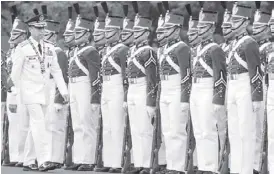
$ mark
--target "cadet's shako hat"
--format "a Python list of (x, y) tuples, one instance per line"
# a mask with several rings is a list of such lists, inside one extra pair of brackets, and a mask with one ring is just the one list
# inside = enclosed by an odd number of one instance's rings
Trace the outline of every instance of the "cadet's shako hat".
[(227, 4), (227, 3), (223, 1), (221, 3), (222, 6), (225, 10), (223, 17), (223, 18), (222, 28), (228, 27), (232, 27), (231, 21), (231, 17), (232, 13), (229, 9), (228, 11)]
[[(239, 18), (239, 20), (244, 19), (250, 19), (252, 15), (252, 8), (243, 2), (235, 2), (233, 6), (232, 13), (232, 18)], [(232, 20), (235, 21), (235, 20), (236, 19)]]
[(202, 27), (206, 25), (207, 24), (216, 24), (218, 19), (218, 13), (212, 9), (210, 9), (211, 5), (210, 2), (206, 2), (203, 4), (201, 4), (201, 9), (199, 15), (199, 21), (197, 27)]
[(256, 3), (256, 7), (257, 9), (254, 16), (254, 20), (253, 27), (254, 25), (259, 27), (261, 26), (265, 26), (269, 24), (268, 23), (271, 17), (271, 9), (269, 9), (269, 4), (267, 3), (262, 3), (259, 1), (254, 2)]
[(269, 22), (269, 25), (274, 25), (274, 9), (272, 9), (272, 13), (271, 18)]
[(74, 35), (75, 21), (72, 20), (72, 7), (68, 7), (68, 15), (69, 19), (66, 25), (65, 31), (63, 35), (64, 36), (69, 36)]
[(162, 32), (166, 31), (164, 29), (165, 19), (165, 15), (162, 3), (157, 3), (158, 10), (160, 15), (158, 19), (158, 25), (156, 31), (157, 32)]
[(75, 28), (74, 30), (82, 30), (91, 31), (93, 28), (94, 23), (92, 19), (90, 18), (91, 19), (83, 17), (82, 17), (80, 13), (80, 8), (78, 3), (74, 3), (76, 4), (73, 4), (75, 10), (77, 14), (78, 15), (76, 19)]
[(97, 6), (95, 6), (93, 7), (96, 18), (95, 23), (94, 31), (104, 31), (105, 29), (105, 18), (99, 16), (99, 10)]
[(125, 17), (123, 21), (123, 30), (131, 31), (133, 30), (134, 22), (134, 18), (130, 18), (129, 15), (129, 6), (127, 5), (123, 5), (123, 10)]
[(170, 28), (175, 26), (179, 26), (182, 27), (184, 22), (184, 18), (182, 13), (181, 15), (182, 10), (178, 8), (170, 9), (168, 1), (163, 1), (163, 4), (165, 8), (167, 11), (165, 17), (165, 22), (164, 27), (166, 28)]
[(46, 26), (46, 22), (45, 21), (47, 17), (47, 16), (42, 15), (44, 14), (39, 14), (39, 12), (36, 8), (34, 9), (33, 10), (33, 11), (35, 15), (34, 17), (33, 17), (27, 21), (26, 22), (28, 26), (32, 26), (38, 28), (42, 28)]
[(107, 14), (105, 21), (105, 29), (110, 28), (108, 29), (116, 28), (121, 29), (123, 24), (123, 17), (122, 13), (123, 13), (122, 9), (120, 8), (120, 4), (116, 3), (111, 4), (110, 9), (108, 6), (106, 2), (102, 2), (101, 4), (105, 13)]
[(11, 9), (12, 13), (13, 13), (11, 17), (12, 19), (12, 28), (11, 32), (13, 33), (17, 32), (21, 32), (26, 33), (28, 31), (28, 27), (24, 21), (19, 18), (17, 9), (15, 5), (11, 7)]
[(196, 33), (198, 29), (197, 30), (198, 20), (199, 22), (198, 17), (193, 16), (191, 8), (191, 5), (190, 4), (186, 4), (186, 6), (185, 6), (187, 11), (190, 16), (189, 23), (188, 23), (189, 25), (188, 34)]
[[(151, 11), (150, 4), (149, 2), (139, 2), (139, 4), (138, 3), (137, 1), (133, 1), (133, 7), (137, 9), (138, 13), (135, 17), (134, 25), (133, 30), (137, 32), (140, 31), (146, 30), (150, 30), (152, 26), (152, 22), (149, 16)], [(139, 5), (140, 4), (143, 8), (139, 8)]]
[[(59, 30), (60, 23), (51, 19), (49, 19), (49, 17), (44, 21), (46, 22), (45, 31), (47, 33), (53, 33), (58, 34)], [(46, 5), (42, 5), (41, 7), (42, 11), (42, 14), (45, 16), (47, 16), (47, 7)]]

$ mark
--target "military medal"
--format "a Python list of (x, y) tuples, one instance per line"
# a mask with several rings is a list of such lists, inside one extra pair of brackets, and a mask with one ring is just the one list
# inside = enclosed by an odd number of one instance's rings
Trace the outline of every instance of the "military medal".
[(45, 57), (45, 45), (43, 41), (42, 55), (43, 57), (40, 56), (32, 41), (29, 39), (28, 40), (29, 42), (35, 52), (38, 57), (40, 64), (41, 69), (41, 73), (44, 74), (45, 72), (45, 61), (44, 63)]

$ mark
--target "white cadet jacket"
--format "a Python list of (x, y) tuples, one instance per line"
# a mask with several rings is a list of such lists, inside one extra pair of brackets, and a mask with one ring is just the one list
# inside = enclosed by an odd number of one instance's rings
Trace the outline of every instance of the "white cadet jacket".
[[(23, 104), (41, 104), (45, 105), (49, 104), (49, 86), (50, 75), (51, 73), (57, 86), (59, 90), (62, 95), (68, 94), (66, 83), (64, 81), (62, 73), (58, 63), (57, 54), (56, 56), (54, 45), (42, 41), (40, 42), (42, 53), (39, 52), (38, 47), (38, 42), (31, 37), (28, 40), (24, 41), (17, 46), (14, 54), (13, 55), (15, 60), (13, 65), (11, 74), (11, 78), (14, 83), (16, 87), (20, 86), (21, 99)], [(40, 59), (44, 59), (44, 68), (40, 68), (42, 67), (40, 63)], [(40, 70), (43, 69), (44, 73)]]

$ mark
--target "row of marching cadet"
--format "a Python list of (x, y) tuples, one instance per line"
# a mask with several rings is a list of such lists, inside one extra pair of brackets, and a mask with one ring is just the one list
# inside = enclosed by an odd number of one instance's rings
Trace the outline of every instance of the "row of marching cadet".
[[(134, 2), (104, 2), (93, 7), (95, 21), (90, 15), (81, 13), (79, 4), (75, 3), (72, 7), (68, 7), (68, 21), (63, 35), (66, 47), (64, 51), (56, 44), (61, 25), (48, 14), (46, 5), (41, 6), (41, 14), (38, 9), (33, 9), (34, 15), (25, 22), (15, 5), (11, 7), (13, 25), (9, 41), (10, 51), (1, 53), (2, 117), (2, 165), (22, 167), (24, 171), (48, 171), (62, 168), (66, 170), (142, 174), (211, 174), (220, 173), (259, 174), (274, 173), (274, 128), (272, 124), (274, 117), (274, 46), (271, 40), (274, 34), (274, 6), (273, 2), (169, 2), (165, 1), (157, 3), (159, 15), (156, 31), (157, 48), (152, 47), (150, 43), (153, 33), (152, 2)], [(219, 25), (222, 29), (222, 35), (225, 41), (220, 45), (214, 41), (214, 32)], [(180, 36), (185, 24), (188, 19), (188, 42), (182, 41)], [(218, 13), (212, 7), (223, 7), (224, 11), (222, 23), (218, 19)], [(73, 6), (78, 17), (73, 20)], [(252, 32), (248, 28), (253, 17)], [(195, 11), (193, 7), (199, 5), (200, 12)], [(252, 8), (253, 3), (256, 7), (255, 15)]]

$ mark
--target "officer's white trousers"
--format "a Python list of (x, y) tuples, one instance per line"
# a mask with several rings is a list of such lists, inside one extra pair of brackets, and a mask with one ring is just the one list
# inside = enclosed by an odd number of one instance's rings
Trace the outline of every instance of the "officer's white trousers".
[[(30, 131), (28, 132), (27, 141), (32, 136), (34, 142), (34, 146), (37, 159), (38, 163), (39, 166), (45, 162), (50, 161), (49, 157), (49, 153), (50, 145), (48, 141), (49, 137), (49, 135), (47, 131), (46, 130), (46, 123), (45, 119), (48, 105), (34, 104), (26, 104), (26, 107), (30, 117)], [(25, 160), (26, 160), (26, 155), (29, 154), (25, 152)], [(27, 151), (26, 147), (24, 151)], [(27, 161), (23, 161), (25, 162), (23, 163), (27, 163)]]
[(64, 107), (57, 113), (54, 106), (54, 102), (56, 91), (56, 85), (54, 81), (54, 79), (50, 79), (49, 83), (50, 87), (49, 89), (50, 99), (48, 110), (46, 117), (46, 129), (49, 135), (50, 150), (49, 151), (50, 157), (50, 161), (52, 162), (63, 163), (64, 159), (65, 136), (65, 131), (66, 121), (67, 111), (68, 111), (66, 107)]
[(73, 162), (79, 164), (95, 164), (96, 137), (96, 129), (98, 122), (99, 111), (93, 112), (91, 106), (91, 85), (89, 80), (87, 76), (87, 79), (83, 81), (69, 84), (70, 101), (73, 130), (74, 132), (73, 156)]
[[(262, 103), (261, 107), (259, 111), (255, 113), (256, 115), (256, 139), (255, 150), (254, 165), (254, 169), (258, 171), (259, 170), (259, 166), (261, 155), (262, 157), (261, 151), (263, 131), (264, 117), (264, 112), (265, 106), (264, 108), (265, 103), (266, 91), (265, 93), (266, 88), (265, 84), (263, 87), (264, 91), (264, 101)], [(264, 79), (263, 82), (265, 81)]]
[(231, 156), (231, 167), (230, 172), (233, 173), (245, 174), (249, 174), (253, 173), (254, 161), (254, 157), (256, 129), (256, 116), (253, 111), (252, 105), (250, 79), (248, 73), (244, 73), (237, 76), (238, 80), (228, 80), (228, 94), (227, 98), (228, 120), (229, 136), (231, 153), (230, 158)]
[(149, 168), (150, 166), (151, 154), (152, 146), (153, 126), (151, 123), (151, 119), (148, 114), (147, 111), (146, 107), (147, 107), (146, 103), (147, 97), (147, 83), (144, 77), (142, 78), (138, 78), (138, 83), (129, 85), (128, 94), (128, 110), (130, 122), (132, 139), (133, 151), (133, 155), (134, 163), (135, 167), (142, 167)]
[(161, 81), (161, 88), (160, 105), (161, 113), (162, 131), (163, 131), (166, 148), (166, 153), (167, 169), (179, 171), (184, 171), (185, 161), (187, 137), (186, 126), (188, 119), (188, 112), (182, 112), (180, 105), (181, 97), (181, 79), (179, 73), (174, 75), (170, 75), (167, 80)]
[[(9, 138), (9, 149), (10, 161), (13, 162), (19, 162), (19, 145), (20, 131), (19, 122), (20, 117), (18, 111), (18, 103), (17, 96), (12, 94), (8, 92), (7, 95), (7, 112), (9, 123), (9, 128), (8, 132)], [(16, 105), (17, 107), (15, 112), (13, 112), (9, 109), (9, 105)]]
[(24, 148), (24, 152), (23, 156), (24, 154), (23, 162), (24, 164), (22, 165), (27, 166), (33, 164), (35, 164), (36, 157), (36, 153), (34, 143), (33, 134), (32, 136), (32, 132), (29, 128), (28, 130), (25, 143)]
[(217, 114), (214, 114), (213, 107), (213, 78), (204, 78), (200, 79), (199, 83), (193, 83), (191, 92), (190, 101), (190, 107), (195, 139), (196, 139), (197, 157), (198, 165), (198, 169), (204, 171), (209, 171), (216, 172), (218, 167), (218, 134), (216, 125), (217, 123)]
[(101, 106), (103, 121), (103, 152), (104, 166), (106, 167), (121, 168), (121, 162), (122, 152), (123, 140), (125, 120), (125, 112), (123, 108), (124, 94), (123, 84), (123, 80), (121, 74), (111, 75), (109, 80), (104, 80), (103, 82), (102, 91)]
[[(4, 116), (5, 112), (6, 102), (1, 102), (1, 141), (3, 141), (3, 137), (4, 123)], [(2, 144), (1, 146), (1, 153), (2, 151)]]
[(274, 80), (269, 80), (269, 85), (267, 97), (267, 109), (268, 133), (268, 162), (269, 174), (274, 174), (274, 123), (273, 125), (274, 121)]

